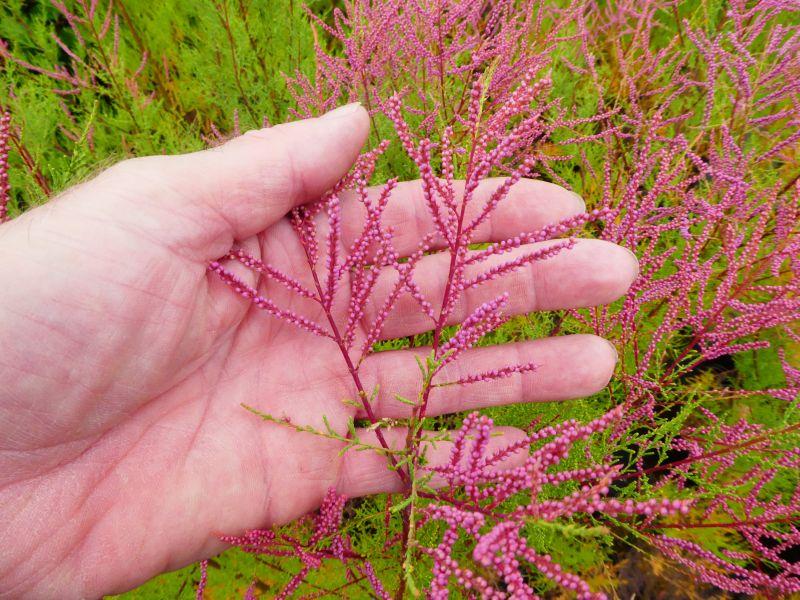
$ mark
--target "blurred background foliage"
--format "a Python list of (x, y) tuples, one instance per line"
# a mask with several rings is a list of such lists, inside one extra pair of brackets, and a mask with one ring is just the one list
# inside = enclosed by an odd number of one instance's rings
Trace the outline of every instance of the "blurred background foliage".
[[(23, 209), (94, 173), (102, 166), (125, 157), (198, 150), (217, 140), (219, 135), (260, 127), (264, 121), (279, 122), (287, 119), (290, 99), (282, 74), (313, 70), (313, 32), (299, 2), (284, 0), (210, 0), (201, 2), (118, 0), (100, 3), (88, 25), (78, 28), (84, 39), (79, 41), (65, 16), (47, 1), (13, 1), (0, 4), (0, 37), (17, 60), (2, 59), (0, 104), (12, 112), (19, 145), (35, 167), (33, 174), (12, 152), (12, 186), (17, 209)], [(60, 80), (47, 75), (61, 68), (77, 75)], [(323, 12), (331, 9), (327, 2), (311, 2), (311, 6)], [(69, 2), (69, 8), (82, 15), (80, 4)]]

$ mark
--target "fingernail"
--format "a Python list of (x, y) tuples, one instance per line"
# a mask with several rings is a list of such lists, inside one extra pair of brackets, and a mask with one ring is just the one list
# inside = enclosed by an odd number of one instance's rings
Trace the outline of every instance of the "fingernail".
[(574, 192), (570, 191), (570, 193), (574, 198), (576, 202), (578, 209), (580, 213), (586, 212), (586, 204), (582, 197), (578, 194)]
[(610, 341), (606, 339), (603, 340), (610, 346), (614, 353), (615, 359), (615, 364), (619, 362), (619, 354), (615, 345)]
[(336, 119), (341, 117), (350, 115), (357, 111), (361, 106), (361, 102), (354, 102), (346, 105), (341, 106), (326, 113), (320, 118), (325, 119)]

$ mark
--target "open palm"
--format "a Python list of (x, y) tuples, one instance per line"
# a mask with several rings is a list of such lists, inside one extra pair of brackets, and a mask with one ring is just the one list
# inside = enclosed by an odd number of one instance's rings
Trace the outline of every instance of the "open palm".
[[(396, 489), (400, 482), (380, 455), (359, 451), (339, 456), (340, 443), (267, 423), (241, 408), (241, 403), (299, 424), (321, 425), (323, 417), (342, 432), (357, 411), (344, 401), (355, 394), (337, 345), (278, 321), (231, 293), (205, 266), (237, 244), (302, 280), (309, 268), (285, 214), (294, 206), (316, 199), (348, 170), (366, 139), (369, 121), (364, 110), (351, 105), (324, 117), (252, 132), (216, 149), (183, 156), (142, 158), (124, 162), (0, 228), (0, 532), (6, 541), (0, 551), (0, 597), (91, 597), (126, 590), (163, 571), (180, 567), (221, 550), (218, 536), (286, 522), (316, 508), (330, 486), (349, 497)], [(431, 397), (429, 415), (504, 403), (568, 399), (593, 393), (607, 384), (615, 362), (613, 347), (595, 336), (568, 336), (473, 350), (454, 365), (448, 379), (509, 364), (536, 361), (538, 371), (465, 388), (445, 387)], [(624, 294), (636, 273), (636, 260), (625, 250), (601, 241), (583, 240), (571, 250), (500, 280), (468, 299), (460, 313), (505, 289), (511, 291), (511, 312), (598, 305)], [(484, 241), (499, 240), (582, 211), (576, 196), (554, 185), (526, 180), (519, 184), (480, 234)], [(375, 353), (362, 366), (364, 384), (382, 390), (373, 407), (379, 417), (401, 417), (408, 408), (394, 396), (415, 397), (420, 378), (412, 350)], [(410, 252), (429, 229), (417, 183), (400, 184), (386, 210), (400, 252)], [(429, 328), (412, 299), (402, 299), (387, 323), (385, 337), (409, 336)], [(417, 282), (434, 304), (445, 281), (446, 263), (436, 255), (425, 258), (416, 271)], [(304, 312), (310, 310), (285, 290), (252, 281), (278, 304)], [(345, 204), (344, 239), (357, 235), (358, 204)], [(391, 272), (377, 285), (376, 304), (391, 284)], [(429, 449), (432, 460), (447, 456), (445, 444)], [(389, 443), (402, 444), (403, 431), (388, 429)], [(507, 428), (494, 444), (522, 434)], [(484, 192), (498, 183), (486, 181)]]

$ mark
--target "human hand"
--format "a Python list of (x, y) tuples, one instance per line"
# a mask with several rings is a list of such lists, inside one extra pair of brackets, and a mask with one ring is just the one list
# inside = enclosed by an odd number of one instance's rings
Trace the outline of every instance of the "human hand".
[[(305, 333), (265, 314), (230, 292), (206, 266), (236, 243), (300, 279), (308, 266), (285, 214), (294, 206), (316, 199), (348, 170), (367, 137), (369, 121), (365, 110), (351, 105), (326, 116), (252, 132), (215, 149), (187, 155), (126, 160), (0, 228), (0, 532), (6, 541), (0, 556), (0, 595), (16, 597), (93, 597), (129, 589), (153, 576), (221, 551), (218, 536), (286, 522), (315, 509), (331, 486), (347, 497), (396, 490), (400, 482), (380, 455), (354, 451), (339, 457), (340, 443), (266, 423), (240, 407), (242, 403), (301, 424), (320, 425), (323, 414), (342, 433), (357, 411), (341, 400), (355, 396), (341, 356), (332, 341)], [(600, 338), (581, 334), (472, 350), (453, 365), (449, 379), (512, 363), (537, 362), (538, 371), (465, 388), (439, 387), (430, 399), (428, 415), (506, 403), (569, 399), (593, 393), (605, 386), (614, 368), (615, 350)], [(510, 289), (512, 313), (604, 304), (624, 294), (637, 272), (636, 260), (625, 249), (598, 240), (579, 240), (575, 248), (489, 284), (469, 299), (471, 305)], [(522, 181), (480, 234), (485, 241), (500, 239), (579, 213), (584, 206), (573, 194), (544, 182)], [(379, 417), (401, 417), (409, 407), (393, 399), (395, 394), (413, 397), (420, 378), (412, 350), (376, 353), (363, 364), (361, 376), (384, 391), (373, 408)], [(386, 213), (387, 224), (397, 225), (397, 249), (410, 252), (427, 229), (419, 186), (414, 181), (397, 187)], [(414, 303), (401, 302), (385, 328), (387, 337), (407, 336), (425, 330)], [(424, 259), (415, 272), (417, 281), (430, 298), (437, 298), (446, 272), (435, 256)], [(357, 233), (346, 228), (361, 223), (356, 202), (344, 206), (344, 239)], [(291, 309), (293, 300), (285, 290), (260, 282), (260, 291)], [(506, 428), (494, 443), (506, 443), (522, 432)], [(448, 455), (445, 443), (428, 452), (433, 462)], [(387, 430), (390, 443), (403, 444), (403, 431)], [(487, 181), (481, 189), (491, 191), (497, 182)]]

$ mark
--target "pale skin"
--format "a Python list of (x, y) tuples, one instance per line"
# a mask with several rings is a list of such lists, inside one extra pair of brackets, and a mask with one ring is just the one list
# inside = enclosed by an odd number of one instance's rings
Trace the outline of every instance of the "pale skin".
[[(288, 522), (316, 508), (330, 486), (350, 497), (399, 489), (401, 484), (382, 456), (363, 452), (339, 455), (340, 443), (264, 422), (240, 405), (318, 426), (322, 414), (344, 434), (349, 417), (363, 416), (342, 400), (353, 397), (353, 384), (335, 344), (278, 321), (234, 294), (205, 267), (237, 243), (304, 281), (307, 265), (285, 215), (292, 207), (316, 199), (348, 170), (368, 137), (369, 119), (362, 107), (348, 106), (328, 116), (251, 132), (216, 149), (180, 156), (127, 160), (0, 227), (0, 532), (0, 597), (89, 598), (130, 589), (157, 574), (215, 554), (225, 548), (217, 536)], [(607, 385), (617, 359), (612, 345), (594, 336), (579, 334), (473, 350), (445, 374), (445, 380), (509, 364), (535, 361), (538, 371), (462, 388), (441, 388), (431, 395), (429, 415), (499, 404), (564, 400), (590, 395)], [(461, 314), (505, 289), (511, 291), (510, 312), (599, 305), (623, 296), (637, 273), (635, 257), (617, 245), (584, 239), (571, 250), (493, 283), (463, 302)], [(479, 234), (484, 241), (498, 240), (580, 212), (584, 206), (574, 195), (550, 183), (523, 181)], [(408, 409), (391, 394), (415, 397), (420, 376), (411, 350), (374, 354), (362, 366), (365, 384), (385, 389), (374, 405), (378, 417), (401, 417)], [(397, 227), (397, 249), (409, 253), (427, 227), (417, 182), (400, 184), (387, 210), (387, 224)], [(387, 326), (386, 337), (408, 336), (427, 329), (415, 302), (402, 300)], [(419, 265), (415, 279), (435, 304), (448, 266), (434, 255)], [(284, 289), (260, 283), (261, 292), (288, 307), (298, 308)], [(492, 443), (500, 447), (523, 433), (502, 427)], [(429, 450), (431, 461), (447, 459), (446, 443)], [(345, 223), (358, 223), (354, 200), (345, 207)], [(402, 444), (405, 432), (396, 428), (386, 433), (391, 444)], [(375, 300), (392, 281), (388, 272)]]

